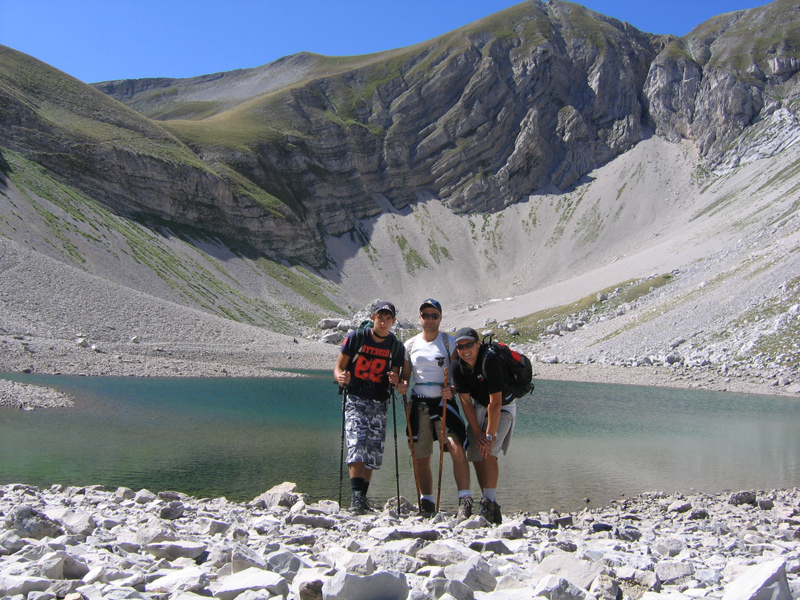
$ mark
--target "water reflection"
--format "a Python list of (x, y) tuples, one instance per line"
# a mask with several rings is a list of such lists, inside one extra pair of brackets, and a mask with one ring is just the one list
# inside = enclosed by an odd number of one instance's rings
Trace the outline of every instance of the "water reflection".
[[(314, 499), (338, 497), (341, 423), (341, 400), (327, 370), (304, 378), (214, 379), (91, 378), (52, 376), (7, 376), (13, 380), (53, 386), (77, 398), (76, 409), (27, 412), (0, 408), (0, 483), (29, 482), (43, 487), (54, 483), (179, 490), (196, 496), (224, 496), (237, 501), (249, 500), (275, 484), (291, 480)], [(501, 458), (499, 499), (505, 510), (579, 510), (587, 497), (594, 506), (646, 490), (719, 492), (725, 490), (789, 487), (800, 484), (800, 403), (794, 399), (685, 390), (546, 381), (538, 381), (535, 395), (520, 402), (517, 427), (509, 456)], [(370, 493), (381, 501), (395, 494), (394, 428), (390, 419), (384, 468), (374, 478)], [(415, 492), (404, 434), (404, 411), (399, 397), (397, 405), (401, 492), (413, 498)], [(442, 497), (445, 508), (454, 508), (456, 492), (449, 460), (445, 460)]]

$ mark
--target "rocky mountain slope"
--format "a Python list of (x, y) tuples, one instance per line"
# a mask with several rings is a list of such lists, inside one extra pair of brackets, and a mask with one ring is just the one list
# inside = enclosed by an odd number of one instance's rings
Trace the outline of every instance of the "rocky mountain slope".
[(648, 126), (671, 141), (693, 140), (705, 168), (724, 169), (757, 156), (770, 155), (794, 142), (799, 130), (790, 104), (797, 98), (796, 84), (798, 28), (796, 3), (781, 1), (756, 9), (723, 15), (704, 24), (683, 39), (649, 35), (572, 3), (528, 1), (421, 45), (376, 55), (343, 59), (298, 54), (261, 68), (186, 80), (101, 83), (96, 87), (157, 120), (211, 162), (227, 164), (290, 206), (301, 205), (304, 218), (316, 220), (333, 236), (355, 229), (359, 219), (383, 210), (375, 195), (385, 196), (396, 209), (414, 203), (420, 194), (431, 194), (459, 212), (498, 210), (550, 185), (566, 191), (590, 170), (606, 163), (646, 137)]
[[(401, 50), (353, 59), (328, 58), (308, 55), (291, 57), (272, 66), (234, 75), (240, 81), (246, 76), (251, 97), (240, 95), (240, 82), (221, 85), (203, 78), (148, 86), (132, 93), (129, 81), (100, 84), (96, 87), (147, 114), (163, 120), (164, 126), (214, 160), (229, 164), (289, 204), (300, 202), (309, 218), (316, 214), (334, 236), (353, 228), (357, 218), (378, 212), (373, 196), (382, 193), (397, 209), (414, 202), (418, 192), (428, 192), (463, 211), (499, 208), (550, 182), (564, 187), (641, 139), (641, 108), (638, 98), (650, 63), (667, 40), (642, 33), (570, 3), (527, 2), (429, 42)], [(262, 129), (238, 147), (210, 134), (223, 121)], [(271, 83), (275, 75), (289, 84), (277, 90)], [(264, 162), (273, 170), (264, 173)]]
[[(663, 349), (682, 337), (686, 356), (728, 365), (734, 352), (745, 351), (749, 363), (797, 368), (796, 332), (798, 220), (798, 93), (800, 4), (786, 0), (716, 17), (682, 38), (651, 35), (568, 2), (531, 0), (420, 45), (362, 57), (290, 56), (263, 67), (182, 80), (117, 81), (88, 86), (12, 49), (0, 47), (0, 233), (2, 237), (3, 331), (10, 336), (33, 332), (65, 339), (90, 326), (107, 340), (127, 340), (130, 327), (114, 329), (140, 309), (151, 339), (203, 337), (194, 323), (204, 315), (294, 335), (309, 334), (320, 315), (349, 314), (377, 296), (391, 297), (412, 320), (419, 298), (434, 295), (446, 303), (448, 325), (483, 324), (565, 304), (564, 315), (587, 323), (581, 335), (546, 337), (544, 325), (518, 324), (541, 354), (577, 361), (633, 362), (670, 353)], [(572, 308), (570, 303), (604, 290), (627, 289), (629, 281), (671, 273), (669, 283), (613, 308)], [(162, 335), (158, 322), (171, 315)]]

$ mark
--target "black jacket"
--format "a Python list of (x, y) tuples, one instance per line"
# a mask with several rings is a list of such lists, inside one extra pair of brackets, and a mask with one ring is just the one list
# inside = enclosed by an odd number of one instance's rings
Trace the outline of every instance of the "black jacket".
[(452, 364), (452, 376), (455, 389), (459, 393), (469, 393), (474, 401), (485, 406), (489, 405), (490, 394), (502, 391), (503, 405), (513, 401), (513, 395), (507, 381), (501, 357), (493, 353), (486, 357), (487, 345), (481, 344), (473, 372), (459, 356)]

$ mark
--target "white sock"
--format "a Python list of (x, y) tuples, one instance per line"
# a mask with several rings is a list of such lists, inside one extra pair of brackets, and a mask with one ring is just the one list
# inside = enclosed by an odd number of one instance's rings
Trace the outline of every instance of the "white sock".
[(471, 491), (468, 489), (464, 490), (459, 490), (458, 493), (458, 498), (461, 499), (467, 497), (471, 497)]
[(493, 502), (496, 502), (496, 488), (487, 488), (483, 490), (483, 497)]
[(422, 495), (421, 498), (432, 502), (434, 501), (434, 497), (433, 494), (429, 494), (431, 495)]

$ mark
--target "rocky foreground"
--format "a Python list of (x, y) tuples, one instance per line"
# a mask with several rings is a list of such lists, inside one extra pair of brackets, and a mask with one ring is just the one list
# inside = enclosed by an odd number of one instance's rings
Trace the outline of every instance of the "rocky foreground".
[(221, 600), (292, 599), (393, 599), (498, 600), (543, 597), (553, 600), (700, 598), (787, 600), (800, 597), (800, 489), (689, 496), (650, 493), (603, 508), (567, 514), (506, 515), (502, 525), (490, 526), (479, 516), (457, 523), (451, 514), (441, 512), (432, 519), (422, 519), (403, 498), (399, 517), (394, 499), (383, 510), (354, 518), (331, 500), (307, 505), (305, 496), (287, 482), (242, 505), (222, 499), (199, 499), (172, 492), (133, 491), (124, 487), (110, 492), (99, 486), (40, 489), (19, 483), (0, 487), (0, 597), (20, 600), (150, 598), (182, 600), (212, 596)]

